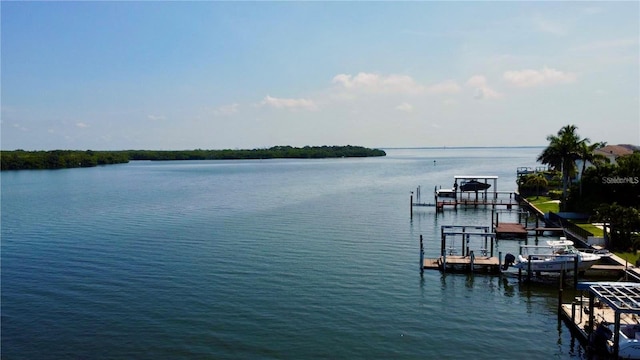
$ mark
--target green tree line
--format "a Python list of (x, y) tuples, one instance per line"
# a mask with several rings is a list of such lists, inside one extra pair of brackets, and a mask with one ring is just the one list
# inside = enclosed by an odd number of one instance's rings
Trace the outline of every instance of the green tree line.
[(0, 156), (1, 170), (45, 169), (56, 169), (86, 167), (91, 167), (110, 164), (125, 163), (130, 160), (125, 152), (99, 151), (54, 150), (52, 151), (32, 151), (17, 150), (13, 151), (0, 151)]
[(66, 150), (42, 151), (26, 151), (22, 150), (8, 151), (0, 151), (1, 170), (44, 169), (54, 169), (84, 167), (90, 167), (109, 164), (126, 163), (132, 160), (149, 160), (156, 161), (179, 160), (217, 160), (250, 159), (299, 158), (327, 158), (384, 156), (387, 154), (382, 150), (349, 145), (345, 146), (307, 146), (303, 147), (275, 146), (270, 148), (245, 150), (204, 150), (200, 149), (192, 150), (163, 151), (159, 150), (88, 151)]

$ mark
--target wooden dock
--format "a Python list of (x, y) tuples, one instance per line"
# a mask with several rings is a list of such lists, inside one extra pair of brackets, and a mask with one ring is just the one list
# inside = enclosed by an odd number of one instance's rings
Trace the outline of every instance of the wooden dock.
[(560, 227), (559, 228), (553, 227), (534, 227), (532, 228), (528, 228), (525, 230), (529, 231), (534, 232), (536, 236), (541, 236), (545, 232), (564, 232), (564, 228)]
[(505, 223), (503, 222), (498, 224), (495, 228), (496, 237), (500, 238), (511, 237), (526, 238), (528, 232), (526, 228), (522, 224), (518, 223)]
[(450, 255), (448, 256), (441, 256), (438, 258), (425, 258), (423, 261), (423, 269), (440, 270), (444, 272), (473, 272), (496, 273), (500, 273), (500, 261), (497, 257), (483, 256), (464, 256)]
[(459, 207), (466, 207), (464, 208), (473, 207), (475, 208), (480, 207), (489, 207), (496, 208), (503, 205), (506, 209), (511, 209), (519, 204), (514, 200), (482, 200), (484, 199), (476, 200), (469, 200), (465, 199), (461, 200), (439, 200), (433, 203), (429, 203), (413, 202), (413, 199), (411, 199), (411, 207), (435, 207), (437, 211), (444, 211), (445, 208), (457, 209)]
[[(496, 257), (494, 256), (495, 234), (491, 232), (488, 226), (467, 226), (441, 225), (440, 256), (436, 258), (425, 258), (424, 253), (423, 236), (420, 234), (420, 271), (422, 272), (426, 269), (439, 270), (446, 272), (473, 272), (496, 273), (500, 273), (500, 263), (501, 253)], [(456, 246), (456, 237), (457, 243), (460, 247)]]
[[(501, 207), (505, 208), (509, 210), (519, 205), (519, 197), (515, 191), (486, 191), (475, 193), (473, 197), (470, 192), (455, 192), (453, 196), (437, 196), (437, 187), (434, 191), (433, 202), (425, 202), (421, 201), (421, 191), (419, 186), (415, 191), (411, 191), (410, 202), (411, 215), (413, 215), (413, 207), (435, 207), (437, 212), (442, 212), (447, 208), (456, 210), (459, 208), (471, 208), (490, 207), (494, 209)], [(485, 177), (497, 180), (497, 177)], [(455, 177), (462, 179), (467, 177)]]

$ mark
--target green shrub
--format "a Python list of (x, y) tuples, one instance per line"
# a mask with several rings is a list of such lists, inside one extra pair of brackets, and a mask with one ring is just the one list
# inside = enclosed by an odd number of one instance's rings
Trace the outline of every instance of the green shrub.
[(549, 190), (548, 193), (549, 198), (553, 200), (560, 200), (562, 196), (562, 191), (560, 190)]

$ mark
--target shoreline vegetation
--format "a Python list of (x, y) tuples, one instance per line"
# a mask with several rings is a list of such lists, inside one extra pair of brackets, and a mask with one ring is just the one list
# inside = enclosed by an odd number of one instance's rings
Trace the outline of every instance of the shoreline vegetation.
[(269, 148), (246, 150), (241, 149), (209, 150), (196, 149), (192, 150), (133, 150), (111, 151), (73, 150), (29, 151), (20, 150), (6, 151), (0, 151), (0, 162), (2, 171), (9, 170), (59, 169), (85, 167), (94, 167), (100, 165), (118, 164), (136, 160), (164, 161), (181, 160), (221, 160), (264, 159), (290, 158), (309, 159), (353, 157), (368, 157), (387, 156), (383, 150), (349, 145), (345, 146), (307, 146), (303, 147), (277, 146)]

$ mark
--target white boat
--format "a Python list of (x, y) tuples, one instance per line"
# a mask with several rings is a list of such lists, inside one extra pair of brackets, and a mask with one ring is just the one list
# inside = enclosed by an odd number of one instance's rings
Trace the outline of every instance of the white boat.
[[(624, 359), (640, 359), (640, 324), (620, 324), (618, 347), (618, 357)], [(610, 353), (613, 353), (613, 341), (608, 341), (607, 346)], [(610, 324), (609, 327), (613, 334), (614, 328), (614, 324)]]
[(437, 197), (450, 198), (456, 198), (456, 192), (454, 188), (446, 189), (441, 188), (436, 190), (436, 195)]
[[(620, 327), (618, 343), (618, 358), (623, 359), (640, 359), (640, 324), (620, 324)], [(614, 353), (614, 338), (615, 324), (611, 323), (602, 323), (596, 328), (591, 337), (594, 341), (592, 342), (596, 349), (603, 349), (611, 355)]]
[(594, 253), (580, 251), (575, 247), (572, 241), (564, 239), (547, 241), (545, 245), (524, 245), (520, 246), (520, 254), (516, 257), (510, 254), (505, 255), (505, 264), (503, 269), (512, 266), (521, 270), (536, 272), (558, 272), (565, 271), (570, 272), (574, 270), (576, 260), (577, 261), (578, 271), (585, 271), (595, 264), (602, 256)]

